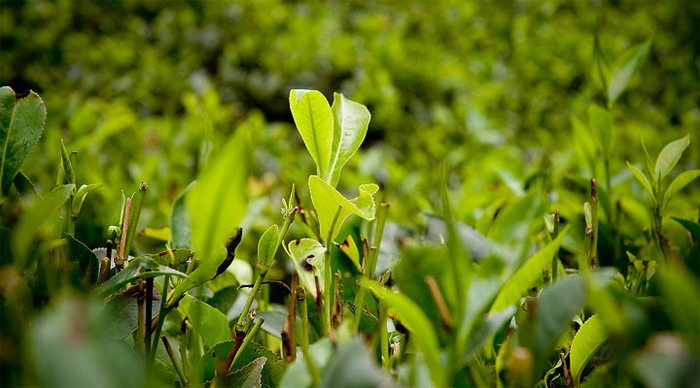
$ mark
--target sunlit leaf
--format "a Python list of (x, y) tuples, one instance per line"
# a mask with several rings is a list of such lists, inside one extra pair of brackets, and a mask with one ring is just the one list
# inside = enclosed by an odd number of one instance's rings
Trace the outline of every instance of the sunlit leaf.
[(369, 112), (365, 106), (349, 99), (338, 93), (334, 93), (334, 100), (331, 108), (334, 116), (333, 142), (332, 151), (330, 162), (330, 167), (328, 172), (329, 176), (325, 176), (324, 180), (329, 183), (333, 187), (337, 186), (341, 171), (345, 164), (359, 148), (365, 137), (371, 116)]
[(652, 185), (644, 174), (635, 166), (627, 162), (628, 167), (633, 174), (633, 175), (642, 186), (645, 189), (652, 199), (656, 200), (652, 186)]
[(667, 144), (661, 151), (656, 159), (655, 168), (656, 175), (659, 181), (663, 180), (671, 171), (680, 159), (683, 153), (690, 143), (690, 138), (688, 134), (684, 137), (673, 141)]
[(339, 249), (350, 259), (355, 266), (358, 271), (362, 271), (362, 267), (360, 261), (360, 254), (358, 249), (352, 236), (353, 235), (348, 235), (342, 243), (338, 245)]
[(259, 266), (261, 270), (269, 268), (274, 258), (276, 252), (277, 244), (280, 238), (279, 233), (279, 227), (273, 224), (272, 226), (268, 228), (260, 238), (258, 245), (257, 257)]
[(332, 110), (323, 94), (316, 90), (292, 89), (289, 96), (290, 107), (294, 121), (307, 149), (315, 162), (317, 167), (317, 174), (324, 177), (329, 176), (331, 157), (333, 146), (333, 134), (334, 120)]
[[(346, 218), (352, 214), (354, 214), (366, 220), (374, 220), (376, 208), (374, 201), (373, 196), (378, 190), (378, 186), (374, 184), (361, 185), (359, 189), (359, 196), (351, 200), (346, 199), (345, 197), (318, 176), (314, 175), (309, 177), (309, 187), (312, 201), (318, 217), (320, 225), (321, 239), (329, 238), (334, 239), (339, 231)], [(331, 234), (331, 228), (333, 224), (333, 229)]]

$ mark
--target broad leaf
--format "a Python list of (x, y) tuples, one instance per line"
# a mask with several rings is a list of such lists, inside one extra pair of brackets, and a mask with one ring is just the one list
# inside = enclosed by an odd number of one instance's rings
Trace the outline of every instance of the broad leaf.
[(193, 187), (188, 192), (185, 199), (188, 213), (192, 216), (190, 220), (192, 248), (199, 262), (199, 267), (175, 287), (168, 298), (170, 304), (187, 291), (214, 277), (218, 268), (226, 258), (226, 239), (239, 232), (238, 225), (246, 214), (248, 199), (247, 187), (249, 147), (248, 127), (241, 127), (199, 176)]
[(328, 176), (324, 176), (324, 180), (329, 183), (332, 187), (336, 187), (343, 167), (345, 164), (359, 148), (365, 137), (371, 116), (367, 108), (363, 105), (345, 98), (342, 94), (334, 93), (334, 99), (332, 109), (334, 120), (332, 151)]
[(97, 278), (99, 262), (94, 253), (83, 243), (67, 233), (64, 237), (67, 239), (69, 251), (70, 251), (70, 273), (71, 279), (74, 285), (79, 287), (86, 288), (94, 284)]
[(635, 166), (627, 162), (628, 167), (633, 174), (633, 175), (642, 186), (647, 192), (653, 200), (656, 200), (652, 186), (652, 185), (644, 174)]
[(663, 180), (668, 175), (679, 160), (682, 154), (689, 145), (690, 143), (690, 138), (688, 134), (684, 137), (673, 141), (667, 144), (661, 151), (656, 159), (655, 168), (656, 175), (659, 182)]
[[(277, 356), (266, 347), (255, 342), (251, 342), (243, 351), (232, 368), (235, 372), (263, 356), (266, 361), (261, 372), (261, 382), (263, 387), (274, 387), (279, 386), (285, 367), (284, 361), (278, 359)], [(217, 365), (225, 360), (233, 344), (233, 340), (228, 340), (217, 344), (213, 346), (201, 356), (202, 376), (205, 382), (214, 378)], [(314, 345), (310, 346), (313, 350)]]
[(362, 271), (362, 267), (361, 263), (360, 254), (356, 244), (352, 236), (353, 235), (348, 235), (342, 243), (338, 245), (338, 248), (351, 260), (355, 267), (358, 271)]
[(325, 273), (325, 264), (323, 258), (326, 249), (322, 244), (315, 240), (307, 238), (290, 241), (288, 245), (289, 252), (293, 261), (300, 280), (306, 289), (316, 298), (318, 294), (315, 282), (315, 277), (318, 277), (322, 293), (323, 292)]
[(233, 372), (231, 382), (231, 386), (243, 388), (258, 388), (262, 387), (261, 378), (262, 380), (262, 371), (264, 366), (267, 361), (266, 357), (258, 357), (247, 365)]
[[(320, 225), (321, 238), (333, 240), (337, 235), (344, 221), (349, 215), (354, 214), (366, 220), (374, 220), (376, 209), (373, 196), (378, 190), (378, 186), (374, 184), (361, 185), (359, 189), (359, 196), (351, 200), (346, 199), (345, 197), (318, 176), (313, 175), (309, 177), (309, 187), (312, 201), (318, 217)], [(333, 226), (334, 218), (336, 223)], [(331, 241), (326, 241), (327, 245)], [(331, 229), (333, 224), (332, 234)]]
[(595, 314), (585, 321), (576, 334), (572, 342), (570, 352), (570, 364), (571, 374), (574, 380), (574, 384), (578, 384), (582, 372), (588, 362), (602, 345), (608, 337), (607, 331), (605, 327), (597, 314)]
[(376, 282), (367, 279), (362, 277), (361, 286), (366, 287), (378, 298), (390, 308), (405, 327), (413, 334), (412, 339), (415, 343), (417, 347), (423, 354), (425, 362), (430, 372), (433, 384), (437, 387), (444, 387), (444, 382), (443, 369), (439, 360), (440, 355), (439, 350), (439, 346), (436, 334), (428, 319), (417, 304), (402, 294), (394, 292)]
[(37, 94), (31, 91), (27, 96), (20, 97), (8, 86), (0, 88), (0, 195), (0, 202), (7, 196), (13, 180), (22, 165), (38, 143), (43, 131), (46, 117), (46, 109), (42, 100)]
[(639, 71), (644, 61), (647, 56), (651, 46), (651, 41), (649, 39), (631, 50), (631, 54), (620, 64), (612, 70), (607, 90), (608, 106), (612, 106), (617, 99), (624, 91), (628, 85)]
[(542, 273), (547, 266), (551, 265), (552, 258), (556, 253), (561, 245), (563, 239), (571, 226), (566, 226), (561, 232), (556, 239), (552, 241), (526, 261), (508, 280), (503, 286), (490, 310), (492, 312), (501, 310), (508, 306), (516, 303), (538, 279), (542, 277)]
[(228, 340), (231, 338), (230, 330), (228, 324), (228, 320), (224, 314), (215, 308), (189, 295), (185, 295), (179, 303), (178, 307), (183, 314), (193, 326), (201, 336), (207, 346), (211, 347), (220, 342)]
[(329, 175), (331, 159), (331, 155), (333, 147), (333, 129), (334, 123), (333, 114), (327, 100), (321, 92), (314, 90), (294, 89), (290, 91), (289, 102), (294, 121), (307, 149), (315, 162), (317, 166), (317, 174), (324, 177)]
[(669, 185), (664, 194), (663, 199), (663, 207), (665, 208), (669, 203), (672, 197), (700, 176), (700, 169), (686, 171), (678, 175)]
[(535, 331), (536, 339), (534, 343), (535, 353), (535, 359), (538, 371), (544, 370), (548, 357), (551, 353), (559, 338), (569, 326), (573, 318), (583, 307), (585, 299), (585, 291), (583, 279), (579, 276), (570, 276), (559, 280), (551, 286), (544, 289), (537, 299), (536, 322)]

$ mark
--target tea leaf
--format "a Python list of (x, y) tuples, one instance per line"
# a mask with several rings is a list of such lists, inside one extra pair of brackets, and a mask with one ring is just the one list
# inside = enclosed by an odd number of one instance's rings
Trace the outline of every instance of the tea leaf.
[(343, 167), (348, 160), (352, 157), (359, 148), (365, 137), (371, 116), (369, 112), (365, 106), (344, 97), (342, 94), (334, 93), (334, 100), (331, 108), (334, 116), (333, 144), (330, 162), (329, 176), (325, 176), (324, 180), (329, 183), (332, 187), (336, 187)]
[(700, 176), (700, 169), (686, 171), (678, 175), (669, 185), (664, 194), (663, 199), (663, 207), (665, 208), (669, 203), (672, 197)]
[(689, 145), (690, 143), (690, 138), (687, 134), (684, 138), (678, 139), (667, 144), (661, 151), (656, 159), (655, 170), (656, 175), (659, 182), (665, 178), (668, 175), (679, 160), (682, 154)]
[(527, 291), (542, 275), (544, 269), (551, 264), (552, 257), (558, 250), (564, 237), (567, 233), (570, 227), (567, 225), (556, 238), (539, 251), (530, 257), (508, 280), (503, 286), (496, 299), (491, 307), (490, 312), (498, 311), (517, 302)]
[(333, 129), (334, 123), (333, 114), (326, 98), (317, 90), (291, 89), (289, 97), (290, 107), (294, 121), (307, 149), (315, 162), (317, 166), (317, 174), (323, 177), (329, 177), (331, 158), (333, 147)]
[(390, 379), (379, 369), (374, 361), (374, 357), (363, 343), (358, 340), (353, 340), (340, 346), (331, 360), (329, 365), (325, 368), (320, 386), (330, 388), (342, 386), (347, 387), (379, 387), (389, 385)]
[(316, 298), (318, 294), (315, 282), (315, 276), (319, 277), (319, 282), (322, 293), (324, 290), (325, 265), (323, 258), (326, 249), (319, 241), (307, 238), (298, 240), (290, 241), (288, 245), (289, 252), (292, 257), (295, 268), (304, 287)]
[(228, 320), (223, 313), (211, 306), (189, 295), (185, 295), (183, 299), (179, 302), (178, 308), (202, 337), (207, 346), (211, 347), (220, 342), (228, 340), (231, 338)]
[(690, 273), (680, 268), (668, 267), (658, 273), (662, 293), (664, 297), (664, 307), (676, 328), (682, 332), (690, 344), (696, 352), (700, 350), (700, 314), (692, 313), (700, 311), (700, 282)]
[(440, 355), (438, 342), (436, 334), (428, 319), (417, 304), (402, 294), (394, 292), (374, 281), (363, 278), (361, 280), (361, 286), (366, 287), (374, 293), (376, 297), (389, 306), (394, 312), (403, 325), (414, 335), (410, 338), (415, 341), (417, 347), (423, 354), (425, 362), (430, 372), (433, 384), (437, 387), (444, 386), (443, 370), (439, 360)]
[[(318, 176), (311, 175), (308, 182), (312, 201), (316, 210), (320, 225), (321, 238), (325, 239), (330, 236), (331, 240), (335, 238), (341, 227), (344, 221), (349, 215), (354, 214), (366, 220), (374, 220), (376, 208), (373, 196), (378, 190), (378, 186), (375, 184), (360, 185), (359, 192), (359, 196), (351, 200), (346, 199), (345, 197)], [(331, 228), (335, 218), (335, 224), (331, 234)]]
[(247, 188), (249, 147), (248, 142), (248, 127), (241, 127), (199, 176), (194, 185), (187, 194), (185, 200), (189, 215), (198, 215), (190, 218), (192, 247), (199, 261), (199, 267), (173, 290), (169, 299), (174, 300), (188, 290), (213, 277), (226, 256), (225, 242), (237, 229), (247, 210), (248, 198)]
[(608, 106), (612, 106), (617, 99), (624, 91), (635, 76), (639, 71), (651, 48), (651, 40), (648, 40), (643, 43), (633, 48), (630, 56), (621, 64), (612, 70), (607, 90)]
[(607, 158), (611, 155), (614, 145), (615, 135), (612, 128), (612, 118), (609, 111), (595, 104), (589, 106), (588, 112), (589, 124), (593, 133), (594, 133), (601, 153)]
[(264, 366), (268, 359), (264, 357), (259, 357), (245, 366), (235, 371), (232, 376), (231, 385), (232, 386), (243, 388), (257, 388), (262, 387), (261, 378), (262, 380), (262, 371)]
[(2, 202), (8, 193), (13, 180), (22, 165), (38, 143), (43, 131), (46, 118), (46, 109), (42, 100), (37, 94), (32, 91), (25, 97), (20, 97), (8, 86), (0, 88), (0, 202)]
[(148, 257), (141, 257), (133, 260), (121, 271), (101, 285), (96, 289), (96, 293), (102, 297), (105, 297), (119, 290), (119, 289), (137, 279), (151, 278), (163, 275), (171, 275), (179, 277), (187, 277), (184, 273), (160, 264)]
[(170, 219), (170, 225), (171, 235), (170, 239), (172, 248), (191, 248), (191, 230), (190, 219), (185, 199), (193, 186), (191, 183), (183, 192), (179, 194), (175, 201), (173, 202)]
[(72, 201), (71, 216), (76, 217), (78, 216), (82, 208), (82, 206), (86, 197), (89, 192), (99, 188), (103, 185), (95, 182), (94, 184), (85, 185), (81, 185), (81, 186), (77, 191)]
[(257, 261), (258, 259), (257, 265), (261, 270), (265, 270), (270, 267), (274, 258), (276, 252), (277, 244), (280, 238), (279, 233), (279, 228), (275, 223), (265, 231), (258, 242)]
[(570, 353), (570, 367), (572, 376), (574, 380), (574, 384), (578, 384), (582, 372), (588, 362), (602, 345), (608, 337), (606, 329), (597, 313), (586, 320), (576, 334), (572, 342)]
[(633, 174), (633, 175), (642, 186), (648, 193), (653, 200), (656, 200), (652, 186), (652, 185), (644, 174), (636, 167), (628, 162), (627, 161), (627, 165)]

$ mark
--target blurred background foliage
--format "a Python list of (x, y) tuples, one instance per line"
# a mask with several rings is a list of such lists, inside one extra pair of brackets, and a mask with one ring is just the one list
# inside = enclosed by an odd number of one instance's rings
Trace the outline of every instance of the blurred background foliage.
[[(644, 164), (641, 139), (654, 157), (666, 143), (690, 133), (691, 143), (675, 171), (699, 168), (700, 159), (700, 1), (511, 1), (477, 2), (447, 1), (370, 2), (352, 1), (306, 2), (275, 1), (42, 1), (3, 1), (0, 7), (0, 83), (21, 92), (32, 89), (41, 95), (47, 108), (47, 126), (39, 146), (22, 170), (43, 194), (55, 184), (63, 140), (68, 150), (78, 152), (74, 165), (78, 184), (99, 183), (104, 185), (87, 197), (75, 234), (90, 248), (104, 246), (109, 225), (118, 223), (122, 198), (145, 180), (149, 185), (139, 229), (167, 227), (173, 201), (238, 127), (249, 126), (255, 135), (255, 162), (250, 187), (254, 195), (243, 228), (256, 236), (272, 223), (279, 222), (279, 201), (295, 182), (303, 200), (308, 201), (305, 182), (314, 168), (290, 117), (288, 95), (291, 88), (319, 89), (329, 98), (335, 90), (367, 106), (372, 115), (367, 138), (358, 155), (349, 161), (338, 187), (342, 191), (368, 181), (382, 184), (384, 199), (391, 202), (387, 234), (399, 238), (425, 226), (425, 213), (440, 213), (438, 166), (447, 163), (449, 193), (456, 218), (492, 239), (508, 220), (516, 226), (501, 233), (525, 251), (541, 247), (546, 239), (541, 214), (558, 208), (572, 230), (564, 240), (562, 260), (568, 266), (584, 249), (583, 202), (589, 199), (589, 178), (612, 182), (600, 187), (622, 218), (613, 220), (606, 210), (601, 213), (601, 265), (614, 265), (625, 275), (639, 260), (626, 259), (624, 251), (649, 259), (650, 200), (625, 164)], [(633, 81), (611, 109), (614, 137), (609, 178), (598, 163), (588, 161), (595, 147), (587, 120), (590, 104), (606, 105), (605, 93), (595, 70), (594, 43), (597, 37), (604, 56), (614, 64), (637, 45), (651, 39), (651, 50)], [(630, 302), (625, 315), (637, 319), (632, 346), (623, 342), (613, 357), (631, 355), (626, 365), (610, 367), (636, 371), (636, 381), (649, 382), (665, 371), (648, 369), (670, 344), (688, 350), (675, 336), (662, 334), (647, 342), (651, 332), (673, 329), (670, 323)], [(700, 185), (694, 184), (674, 198), (665, 214), (697, 221)], [(663, 227), (696, 276), (700, 271), (684, 229), (670, 220)], [(8, 206), (2, 227), (15, 226), (22, 211)], [(381, 267), (388, 268), (399, 253), (383, 246)], [(243, 258), (254, 257), (255, 238), (243, 239)], [(590, 377), (593, 385), (610, 383), (604, 367)], [(20, 281), (21, 288), (3, 287), (4, 297), (29, 294)], [(9, 269), (0, 273), (5, 285), (20, 277)], [(78, 343), (98, 355), (105, 344)], [(139, 239), (136, 251), (149, 252), (148, 239)], [(35, 330), (38, 338), (50, 331), (40, 320)], [(62, 302), (66, 309), (79, 305), (71, 295)], [(496, 218), (503, 209), (516, 209), (507, 217)], [(4, 362), (17, 354), (6, 351), (0, 353)], [(7, 264), (11, 257), (4, 250), (0, 264)], [(688, 289), (697, 290), (697, 278), (691, 278)], [(93, 380), (108, 385), (122, 380), (110, 380)], [(698, 358), (678, 357), (694, 364)], [(682, 306), (673, 318), (684, 316)]]
[[(269, 0), (248, 2), (138, 1), (83, 2), (67, 1), (4, 2), (0, 15), (0, 83), (22, 90), (31, 88), (42, 95), (48, 108), (47, 130), (40, 147), (23, 171), (44, 190), (52, 185), (61, 137), (70, 151), (77, 151), (78, 182), (100, 182), (106, 186), (85, 205), (97, 233), (89, 233), (91, 243), (104, 239), (99, 228), (117, 221), (121, 190), (131, 189), (138, 181), (148, 181), (151, 187), (142, 225), (165, 226), (172, 200), (191, 181), (202, 162), (235, 128), (246, 123), (257, 126), (259, 193), (275, 191), (274, 201), (291, 182), (303, 182), (312, 167), (291, 124), (286, 95), (293, 86), (318, 89), (330, 97), (335, 90), (369, 106), (373, 116), (361, 157), (354, 160), (340, 187), (372, 180), (385, 184), (387, 196), (401, 208), (393, 216), (410, 218), (433, 201), (432, 178), (425, 170), (447, 160), (455, 173), (451, 185), (457, 189), (457, 217), (474, 223), (492, 200), (511, 193), (506, 176), (525, 181), (540, 169), (549, 169), (549, 183), (557, 184), (562, 175), (587, 175), (572, 153), (572, 116), (584, 119), (589, 103), (604, 101), (593, 70), (594, 38), (598, 35), (604, 53), (613, 60), (633, 45), (652, 37), (652, 49), (630, 91), (622, 95), (613, 113), (619, 145), (612, 171), (624, 171), (624, 160), (639, 161), (640, 137), (653, 153), (668, 141), (687, 133), (697, 134), (700, 123), (700, 39), (698, 2), (580, 1), (419, 2), (284, 2)], [(698, 148), (692, 146), (684, 166), (698, 165)]]

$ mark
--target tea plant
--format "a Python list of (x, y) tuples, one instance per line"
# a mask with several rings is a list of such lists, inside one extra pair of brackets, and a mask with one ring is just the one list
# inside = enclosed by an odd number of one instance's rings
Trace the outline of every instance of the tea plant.
[[(204, 386), (472, 386), (686, 385), (698, 384), (700, 288), (697, 265), (700, 224), (689, 218), (672, 217), (687, 233), (670, 233), (664, 222), (672, 198), (700, 177), (697, 168), (670, 176), (691, 142), (690, 135), (668, 143), (653, 163), (643, 143), (645, 173), (629, 161), (626, 166), (650, 197), (650, 207), (627, 201), (637, 187), (618, 177), (613, 108), (643, 63), (652, 43), (646, 41), (612, 67), (596, 44), (595, 70), (607, 104), (590, 105), (587, 123), (574, 119), (575, 153), (590, 176), (573, 178), (571, 194), (564, 183), (553, 188), (564, 198), (549, 201), (547, 181), (511, 182), (515, 194), (497, 202), (480, 232), (456, 220), (450, 160), (428, 173), (437, 199), (424, 217), (429, 231), (403, 229), (393, 221), (387, 193), (376, 183), (361, 184), (350, 199), (341, 173), (366, 138), (371, 118), (368, 108), (336, 92), (331, 103), (317, 90), (293, 89), (288, 96), (293, 122), (317, 170), (303, 182), (294, 182), (282, 202), (277, 224), (260, 226), (253, 192), (257, 130), (254, 119), (241, 126), (202, 166), (197, 177), (172, 203), (168, 228), (143, 230), (138, 223), (148, 204), (149, 185), (144, 182), (129, 196), (124, 195), (116, 224), (106, 227), (105, 246), (92, 250), (79, 240), (80, 212), (91, 191), (111, 189), (108, 184), (78, 184), (74, 166), (80, 161), (62, 142), (55, 187), (42, 194), (20, 170), (42, 135), (46, 112), (38, 94), (18, 95), (9, 87), (0, 88), (0, 141), (2, 151), (2, 294), (3, 381), (18, 384), (117, 386), (125, 385)], [(386, 261), (386, 250), (398, 251), (396, 261)], [(646, 229), (636, 221), (650, 219)]]

